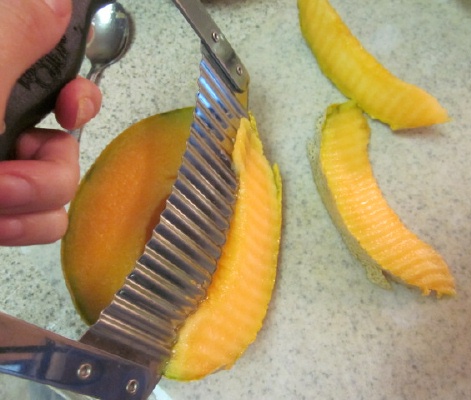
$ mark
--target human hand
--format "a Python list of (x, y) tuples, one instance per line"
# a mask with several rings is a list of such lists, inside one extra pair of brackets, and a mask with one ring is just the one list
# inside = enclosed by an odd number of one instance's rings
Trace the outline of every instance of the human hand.
[[(77, 140), (64, 131), (33, 128), (19, 137), (17, 145), (16, 160), (0, 162), (0, 245), (25, 245), (54, 242), (65, 234), (67, 224), (67, 215), (64, 207), (74, 195), (80, 175), (78, 158), (79, 153)], [(71, 9), (71, 0), (0, 0), (0, 74), (2, 78), (0, 89), (0, 133), (3, 125), (6, 105), (11, 91), (19, 76), (38, 59), (53, 49), (64, 33), (70, 19)], [(101, 93), (95, 85), (83, 78), (77, 78), (64, 87), (57, 100), (55, 111), (57, 121), (66, 129), (76, 129), (83, 125), (96, 115), (101, 105)]]

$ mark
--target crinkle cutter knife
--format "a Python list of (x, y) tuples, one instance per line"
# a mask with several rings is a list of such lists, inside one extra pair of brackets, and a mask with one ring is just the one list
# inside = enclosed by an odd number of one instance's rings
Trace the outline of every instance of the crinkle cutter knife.
[(135, 267), (110, 304), (79, 341), (74, 341), (5, 314), (0, 314), (0, 372), (16, 376), (104, 400), (142, 400), (149, 396), (160, 378), (164, 365), (169, 358), (180, 326), (204, 297), (224, 244), (235, 200), (237, 184), (232, 165), (233, 142), (241, 117), (247, 117), (247, 106), (249, 76), (235, 52), (199, 0), (172, 0), (201, 39), (202, 57), (193, 123), (177, 179), (160, 220)]

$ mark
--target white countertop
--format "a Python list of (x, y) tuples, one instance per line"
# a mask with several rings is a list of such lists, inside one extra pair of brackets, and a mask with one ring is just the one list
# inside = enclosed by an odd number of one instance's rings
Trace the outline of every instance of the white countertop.
[[(450, 265), (459, 291), (455, 298), (439, 300), (395, 284), (393, 292), (371, 285), (362, 268), (346, 249), (321, 202), (313, 182), (306, 153), (306, 143), (313, 135), (315, 121), (330, 103), (343, 101), (342, 95), (325, 79), (300, 34), (295, 0), (213, 0), (205, 3), (250, 72), (250, 107), (256, 118), (268, 157), (280, 166), (284, 184), (284, 227), (278, 279), (264, 327), (255, 342), (230, 371), (219, 372), (198, 382), (182, 383), (161, 379), (157, 399), (271, 399), (471, 399), (471, 54), (471, 3), (467, 0), (381, 0), (331, 1), (349, 26), (370, 52), (396, 75), (429, 91), (436, 96), (452, 117), (450, 124), (394, 134), (385, 126), (372, 121), (371, 156), (374, 172), (387, 200), (409, 228), (435, 247)], [(109, 140), (133, 122), (152, 114), (194, 104), (199, 59), (199, 41), (176, 9), (166, 0), (121, 0), (135, 17), (137, 35), (132, 49), (122, 62), (108, 70), (102, 82), (104, 101), (102, 113), (85, 129), (82, 144), (82, 163), (84, 171)], [(0, 309), (75, 339), (86, 329), (73, 308), (61, 276), (58, 244), (25, 248), (0, 248), (2, 275), (0, 283)], [(0, 377), (0, 399), (14, 398)]]

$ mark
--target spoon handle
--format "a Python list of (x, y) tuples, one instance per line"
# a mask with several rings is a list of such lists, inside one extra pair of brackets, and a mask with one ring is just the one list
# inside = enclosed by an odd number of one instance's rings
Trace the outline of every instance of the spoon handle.
[(106, 66), (102, 65), (92, 65), (86, 77), (89, 80), (94, 83), (98, 86), (99, 85), (104, 72)]
[(71, 21), (64, 36), (55, 48), (48, 54), (39, 60), (20, 77), (13, 89), (8, 102), (5, 119), (6, 130), (0, 137), (0, 160), (14, 158), (14, 145), (19, 134), (41, 121), (54, 107), (56, 99), (62, 87), (76, 76), (80, 68), (84, 56), (86, 41), (92, 17), (98, 9), (106, 4), (113, 3), (115, 0), (73, 0), (73, 8)]

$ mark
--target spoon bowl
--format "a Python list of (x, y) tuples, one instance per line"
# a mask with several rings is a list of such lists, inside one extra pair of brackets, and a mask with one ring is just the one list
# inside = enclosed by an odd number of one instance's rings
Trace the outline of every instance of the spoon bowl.
[[(117, 2), (104, 6), (97, 11), (92, 20), (85, 55), (89, 61), (91, 66), (86, 78), (98, 85), (106, 68), (119, 61), (127, 52), (131, 46), (133, 37), (133, 21), (129, 14), (120, 3)], [(71, 132), (80, 143), (83, 127)]]
[(103, 73), (106, 68), (120, 60), (126, 53), (129, 49), (132, 41), (132, 20), (129, 14), (120, 3), (116, 2), (99, 9), (92, 20), (90, 38), (86, 50), (86, 56), (89, 60), (91, 64), (91, 68), (86, 78), (98, 83)]

